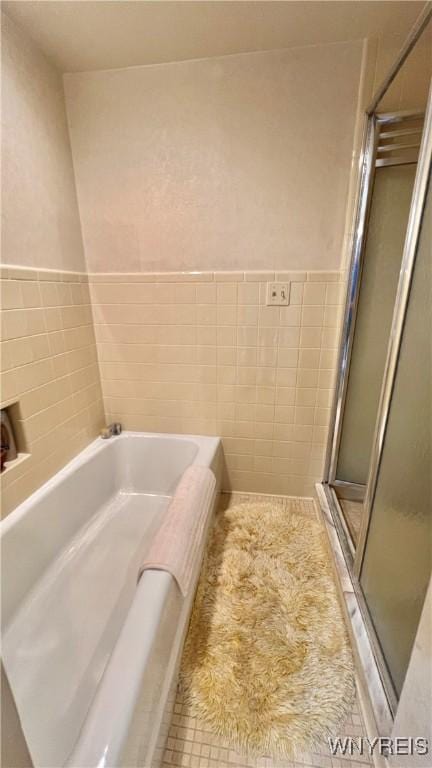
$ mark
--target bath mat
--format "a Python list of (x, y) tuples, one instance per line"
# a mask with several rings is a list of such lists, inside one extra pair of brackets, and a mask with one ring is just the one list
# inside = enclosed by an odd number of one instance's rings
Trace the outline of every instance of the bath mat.
[(329, 735), (337, 733), (350, 711), (354, 696), (353, 662), (334, 582), (322, 527), (312, 516), (298, 513), (272, 503), (244, 503), (219, 513), (212, 531), (193, 609), (182, 661), (180, 681), (191, 715), (206, 721), (214, 732), (224, 737), (234, 746), (256, 755), (269, 755), (276, 758), (292, 756), (310, 750)]

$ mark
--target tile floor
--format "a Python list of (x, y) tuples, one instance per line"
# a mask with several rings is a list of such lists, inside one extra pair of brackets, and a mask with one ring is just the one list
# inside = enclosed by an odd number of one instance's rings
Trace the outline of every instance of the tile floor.
[[(223, 738), (214, 734), (206, 723), (191, 716), (188, 706), (183, 699), (181, 690), (178, 690), (174, 706), (174, 711), (162, 760), (162, 768), (172, 768), (172, 766), (184, 766), (188, 768), (362, 768), (373, 763), (368, 755), (341, 756), (331, 756), (327, 742), (313, 752), (297, 756), (295, 760), (287, 760), (279, 761), (266, 757), (257, 758), (237, 751)], [(233, 493), (235, 494), (222, 494), (219, 509), (223, 510), (235, 504), (251, 501), (269, 501), (289, 507), (300, 513), (318, 515), (312, 499), (258, 496), (247, 494)], [(341, 737), (348, 736), (356, 739), (367, 734), (357, 698), (345, 723), (341, 723), (340, 731), (337, 735)]]

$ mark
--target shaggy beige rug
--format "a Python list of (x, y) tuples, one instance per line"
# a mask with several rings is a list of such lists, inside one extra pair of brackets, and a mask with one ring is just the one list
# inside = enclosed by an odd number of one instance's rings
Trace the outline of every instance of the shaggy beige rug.
[(227, 738), (234, 745), (255, 754), (288, 757), (309, 750), (329, 734), (337, 732), (352, 707), (354, 691), (352, 659), (321, 526), (309, 516), (291, 512), (271, 503), (244, 503), (219, 513), (210, 537), (206, 558), (198, 587), (182, 662), (181, 684), (192, 715), (206, 721), (216, 733)]

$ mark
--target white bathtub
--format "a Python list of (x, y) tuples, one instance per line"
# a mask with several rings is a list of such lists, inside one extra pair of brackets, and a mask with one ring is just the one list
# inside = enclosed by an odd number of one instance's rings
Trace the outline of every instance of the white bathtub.
[[(34, 765), (40, 768), (111, 766), (157, 766), (162, 749), (182, 646), (192, 603), (193, 591), (184, 599), (172, 577), (164, 571), (146, 571), (137, 585), (138, 569), (184, 470), (193, 463), (211, 467), (217, 479), (213, 508), (220, 485), (222, 455), (219, 438), (125, 433), (118, 437), (98, 439), (6, 518), (1, 525), (3, 586), (2, 607), (3, 636), (2, 655)], [(196, 567), (195, 586), (199, 575), (200, 563)]]

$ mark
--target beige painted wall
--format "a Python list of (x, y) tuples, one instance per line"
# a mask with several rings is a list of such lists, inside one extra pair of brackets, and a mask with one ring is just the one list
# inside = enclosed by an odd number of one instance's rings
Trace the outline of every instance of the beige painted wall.
[(86, 255), (90, 271), (121, 271), (203, 269), (339, 269), (363, 44), (359, 41), (135, 68), (65, 75), (66, 96)]
[(2, 14), (2, 261), (7, 264), (58, 269), (83, 270), (85, 266), (71, 155), (64, 104), (64, 96), (61, 76), (34, 45), (4, 13)]

